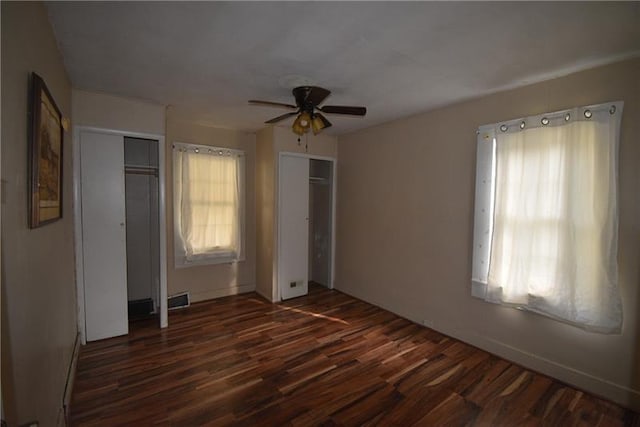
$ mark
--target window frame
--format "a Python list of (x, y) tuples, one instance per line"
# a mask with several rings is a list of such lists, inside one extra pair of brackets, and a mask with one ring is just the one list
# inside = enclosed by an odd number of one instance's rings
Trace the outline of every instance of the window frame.
[[(557, 316), (546, 310), (538, 309), (535, 303), (531, 305), (524, 303), (501, 301), (501, 297), (494, 294), (488, 283), (488, 276), (492, 259), (491, 249), (494, 230), (494, 221), (496, 197), (497, 136), (505, 132), (509, 133), (537, 127), (554, 127), (561, 126), (570, 121), (589, 121), (597, 114), (611, 116), (609, 123), (609, 138), (608, 143), (612, 144), (613, 173), (617, 176), (618, 170), (618, 150), (622, 111), (625, 104), (621, 101), (577, 107), (565, 110), (509, 120), (479, 127), (477, 133), (477, 147), (472, 260), (471, 295), (487, 302), (529, 311), (594, 332), (607, 333), (618, 333), (621, 326), (621, 307), (619, 297), (618, 307), (610, 306), (611, 310), (620, 310), (620, 324), (602, 322), (602, 317), (595, 317), (584, 323), (571, 319)], [(541, 300), (545, 299), (545, 295), (535, 295), (529, 294), (529, 298)], [(614, 213), (613, 229), (617, 230), (617, 217), (620, 213)], [(617, 258), (617, 246), (612, 249), (613, 256)], [(613, 232), (613, 241), (617, 243), (617, 231)], [(621, 296), (616, 282), (617, 294)], [(614, 202), (614, 210), (618, 203)], [(617, 188), (613, 194), (617, 194)]]
[[(173, 207), (174, 267), (177, 269), (209, 265), (229, 264), (246, 261), (246, 258), (246, 182), (246, 156), (244, 150), (233, 149), (225, 147), (209, 145), (178, 142), (172, 143), (172, 174)], [(239, 195), (238, 200), (239, 204), (240, 244), (240, 252), (236, 254), (232, 252), (223, 253), (216, 255), (212, 255), (205, 258), (193, 260), (188, 260), (186, 254), (180, 229), (178, 204), (180, 185), (179, 179), (176, 175), (176, 152), (181, 149), (186, 149), (208, 151), (217, 151), (231, 154), (237, 158), (239, 163), (238, 168), (239, 190)]]

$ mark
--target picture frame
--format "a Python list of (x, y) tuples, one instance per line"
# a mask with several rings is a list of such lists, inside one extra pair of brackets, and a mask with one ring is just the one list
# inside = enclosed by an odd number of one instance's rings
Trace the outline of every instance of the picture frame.
[(33, 229), (58, 220), (62, 218), (62, 208), (63, 147), (64, 131), (62, 123), (62, 115), (43, 79), (37, 73), (32, 73), (29, 109), (30, 120), (29, 145), (29, 227)]

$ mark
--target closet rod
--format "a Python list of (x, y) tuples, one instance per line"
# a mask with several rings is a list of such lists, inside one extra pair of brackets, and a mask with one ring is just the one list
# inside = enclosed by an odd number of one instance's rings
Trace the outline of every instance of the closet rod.
[(329, 184), (329, 178), (319, 177), (309, 177), (309, 179), (310, 183), (325, 184)]
[(126, 164), (124, 165), (125, 169), (131, 169), (150, 170), (158, 170), (158, 166), (150, 165), (142, 165), (130, 164)]
[(148, 175), (158, 176), (158, 171), (156, 168), (142, 167), (125, 167), (125, 174), (129, 174)]

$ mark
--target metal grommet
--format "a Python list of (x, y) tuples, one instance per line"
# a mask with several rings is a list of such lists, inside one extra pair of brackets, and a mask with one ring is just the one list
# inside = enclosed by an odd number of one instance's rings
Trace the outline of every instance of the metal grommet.
[(614, 105), (613, 104), (609, 110), (609, 112), (612, 116), (616, 111), (616, 106)]
[(500, 130), (503, 132), (506, 132), (508, 128), (508, 126), (504, 124), (500, 126)]
[(588, 109), (584, 111), (584, 117), (588, 119), (590, 119), (592, 116), (592, 112)]
[(546, 125), (545, 126), (549, 124), (549, 119), (547, 117), (543, 117), (541, 120), (542, 125)]
[(565, 121), (568, 121), (566, 122), (570, 121), (571, 116), (570, 113), (566, 113), (564, 117)]
[(526, 125), (526, 124), (524, 120), (520, 123), (520, 126), (519, 124), (520, 129), (524, 129)]

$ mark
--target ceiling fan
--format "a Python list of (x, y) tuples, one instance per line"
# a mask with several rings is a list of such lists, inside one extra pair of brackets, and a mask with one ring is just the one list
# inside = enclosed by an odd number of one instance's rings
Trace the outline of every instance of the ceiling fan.
[(249, 103), (253, 105), (275, 106), (295, 110), (266, 121), (267, 124), (273, 124), (293, 116), (298, 115), (292, 126), (293, 132), (300, 136), (307, 132), (311, 128), (314, 134), (318, 134), (321, 130), (330, 127), (332, 124), (320, 113), (362, 116), (366, 115), (366, 108), (353, 106), (319, 106), (331, 93), (329, 90), (315, 86), (301, 86), (293, 89), (292, 93), (295, 99), (295, 105), (275, 102), (256, 100), (250, 100)]

